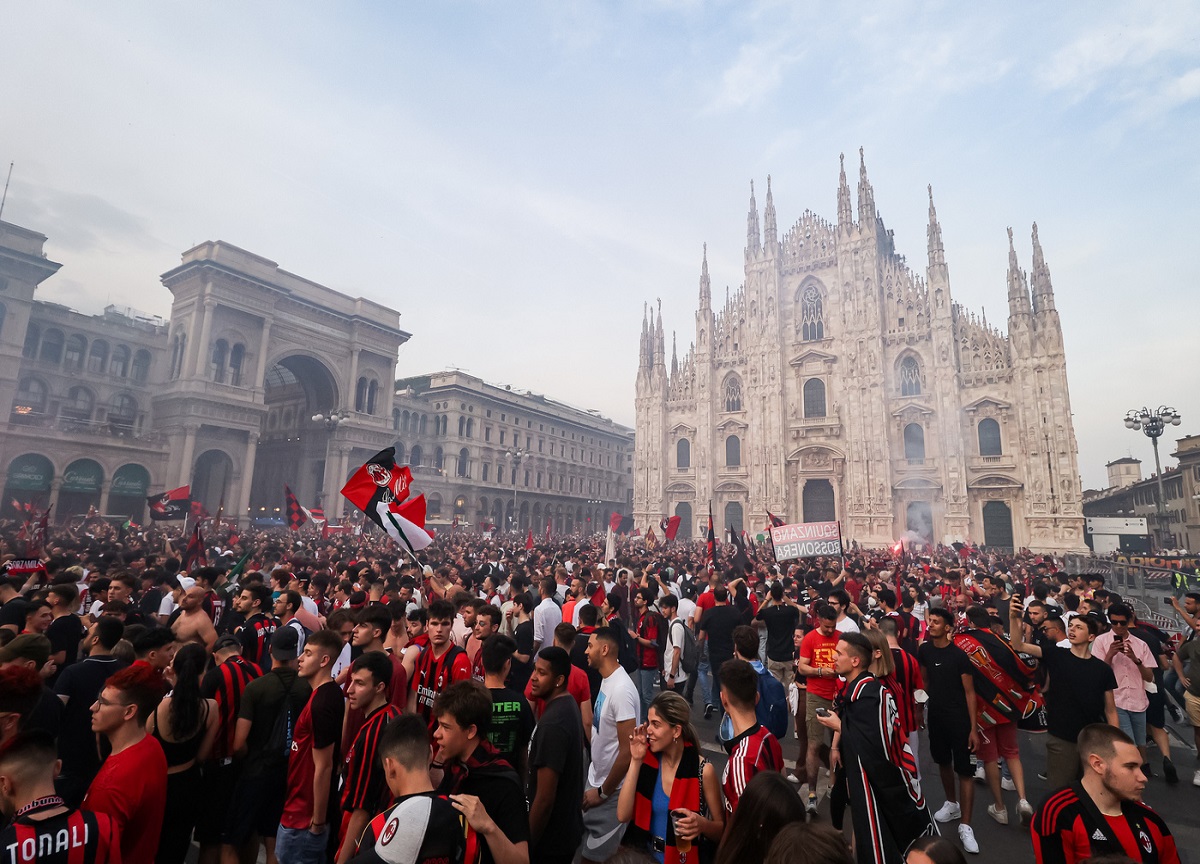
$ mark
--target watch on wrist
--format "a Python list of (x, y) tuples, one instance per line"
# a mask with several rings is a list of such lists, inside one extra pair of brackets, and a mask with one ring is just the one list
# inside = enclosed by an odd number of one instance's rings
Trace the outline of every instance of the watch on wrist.
[(610, 796), (604, 793), (602, 786), (596, 789), (599, 798), (602, 802), (607, 800)]

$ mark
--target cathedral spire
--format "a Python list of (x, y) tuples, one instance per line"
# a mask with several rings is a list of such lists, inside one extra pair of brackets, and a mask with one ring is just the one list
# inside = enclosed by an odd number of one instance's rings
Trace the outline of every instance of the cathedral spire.
[(661, 306), (662, 305), (661, 298), (657, 298), (657, 303), (658, 311), (656, 327), (654, 335), (654, 365), (658, 367), (665, 367), (665, 345)]
[(1026, 275), (1019, 266), (1013, 240), (1013, 230), (1008, 227), (1009, 251), (1008, 284), (1008, 295), (1010, 319), (1016, 316), (1022, 316), (1031, 314), (1031, 306)]
[(649, 366), (649, 345), (648, 302), (644, 302), (644, 308), (642, 332), (640, 337), (639, 358), (639, 368), (645, 368)]
[(671, 370), (671, 374), (673, 378), (678, 374), (679, 368), (677, 349), (677, 337), (675, 331), (672, 332), (672, 349)]
[(747, 226), (747, 246), (746, 251), (748, 256), (759, 251), (761, 247), (761, 237), (759, 223), (759, 216), (755, 197), (753, 179), (750, 183), (751, 192)]
[(711, 311), (711, 287), (707, 257), (707, 244), (703, 243), (702, 269), (700, 279), (699, 308), (701, 312), (706, 312)]
[(764, 212), (764, 244), (767, 249), (774, 249), (777, 244), (777, 233), (776, 214), (772, 192), (770, 175), (768, 175), (765, 207)]
[(1038, 233), (1036, 221), (1032, 227), (1033, 261), (1033, 267), (1030, 275), (1033, 298), (1033, 307), (1035, 312), (1054, 311), (1055, 307), (1050, 273), (1045, 261)]
[(927, 231), (928, 237), (928, 244), (929, 266), (944, 265), (945, 261), (944, 249), (940, 225), (937, 216), (932, 193), (932, 186), (928, 185), (929, 199), (929, 222)]
[(860, 173), (858, 187), (859, 209), (859, 220), (861, 224), (869, 226), (875, 222), (876, 218), (875, 204), (872, 187), (867, 176), (865, 161), (864, 149), (860, 146)]
[(839, 154), (840, 170), (838, 197), (838, 222), (840, 227), (848, 230), (853, 223), (853, 215), (849, 188), (844, 165), (844, 153)]

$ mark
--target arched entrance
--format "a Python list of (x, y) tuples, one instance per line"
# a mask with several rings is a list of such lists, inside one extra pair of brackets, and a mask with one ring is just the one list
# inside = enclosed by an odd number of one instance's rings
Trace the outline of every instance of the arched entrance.
[[(209, 513), (215, 515), (222, 502), (228, 503), (232, 500), (228, 497), (232, 489), (233, 462), (230, 456), (222, 450), (206, 450), (196, 461), (191, 488), (192, 501), (200, 503)], [(272, 514), (282, 505), (275, 505), (267, 510)], [(282, 489), (279, 497), (282, 499)]]
[(143, 521), (145, 507), (145, 497), (148, 493), (150, 478), (148, 470), (139, 464), (130, 463), (122, 466), (114, 473), (106, 510), (111, 514), (126, 515), (135, 521)]
[(913, 501), (908, 503), (906, 510), (906, 530), (914, 532), (921, 537), (924, 542), (933, 543), (933, 521), (931, 503), (924, 501)]
[(39, 454), (30, 453), (18, 457), (11, 462), (8, 470), (4, 496), (4, 512), (12, 513), (11, 502), (16, 501), (22, 505), (28, 504), (43, 510), (49, 503), (49, 496), (51, 485), (55, 472), (52, 464), (48, 458)]
[(98, 463), (91, 459), (78, 459), (68, 465), (63, 474), (63, 482), (59, 493), (58, 515), (62, 517), (77, 515), (86, 515), (92, 507), (99, 508), (101, 488), (104, 482), (104, 470)]
[(676, 535), (676, 539), (690, 540), (693, 535), (693, 511), (690, 502), (680, 502), (676, 504), (674, 514), (680, 518), (680, 524)]
[[(265, 412), (256, 456), (250, 502), (252, 512), (272, 511), (284, 501), (283, 485), (287, 483), (304, 506), (314, 506), (325, 492), (333, 491), (324, 489), (329, 441), (336, 435), (337, 425), (325, 419), (339, 410), (350, 408), (340, 404), (336, 380), (324, 363), (308, 355), (292, 355), (279, 360), (267, 370), (263, 381)], [(320, 413), (324, 419), (313, 420)], [(329, 501), (319, 500), (324, 507)]]
[(984, 533), (984, 542), (985, 546), (1009, 549), (1013, 549), (1013, 532), (1011, 508), (1003, 501), (988, 501), (983, 506), (982, 510)]
[(830, 481), (823, 478), (815, 478), (805, 481), (802, 496), (802, 508), (803, 522), (820, 522), (837, 521), (834, 489)]
[(743, 529), (744, 511), (740, 502), (733, 501), (727, 503), (724, 509), (725, 524), (723, 527), (727, 529), (732, 529), (740, 534)]

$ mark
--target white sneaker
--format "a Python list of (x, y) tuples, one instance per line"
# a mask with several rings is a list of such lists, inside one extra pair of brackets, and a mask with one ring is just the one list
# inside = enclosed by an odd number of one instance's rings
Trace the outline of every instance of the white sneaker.
[(978, 781), (985, 781), (986, 778), (984, 762), (978, 761), (975, 768), (974, 779)]
[(958, 829), (958, 833), (964, 850), (969, 853), (975, 854), (979, 854), (979, 846), (976, 840), (971, 825), (961, 824)]
[(1193, 785), (1199, 787), (1200, 787), (1200, 768), (1194, 773), (1193, 780)]
[(1003, 790), (1010, 791), (1016, 791), (1016, 787), (1014, 781), (1010, 778), (1004, 776), (1001, 780), (1001, 785)]
[(1021, 799), (1018, 803), (1018, 807), (1019, 821), (1022, 826), (1027, 825), (1032, 820), (1033, 814), (1033, 809), (1027, 800)]
[(988, 815), (992, 817), (997, 822), (1002, 825), (1008, 825), (1008, 813), (1006, 808), (998, 808), (994, 805), (988, 805), (987, 810)]
[(789, 782), (795, 784), (799, 785), (800, 781), (798, 777), (793, 773), (789, 773), (786, 778)]
[(946, 801), (934, 815), (934, 819), (938, 822), (949, 822), (960, 818), (961, 814), (960, 804), (956, 802)]

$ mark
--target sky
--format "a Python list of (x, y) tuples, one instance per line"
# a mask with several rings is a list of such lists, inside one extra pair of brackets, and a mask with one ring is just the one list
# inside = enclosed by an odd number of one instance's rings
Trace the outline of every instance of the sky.
[(1030, 225), (1036, 220), (1061, 314), (1083, 485), (1102, 488), (1107, 461), (1132, 454), (1154, 469), (1149, 441), (1121, 424), (1127, 409), (1170, 404), (1184, 415), (1177, 435), (1200, 432), (1196, 231), (1200, 224), (1200, 4), (1170, 0), (1076, 4), (840, 3), (693, 0), (388, 3), (24, 3), (0, 0), (0, 169), (15, 163), (3, 218), (48, 235), (47, 253), (64, 265), (38, 295), (92, 313), (113, 303), (166, 317), (171, 296), (158, 280), (197, 242), (224, 239), (336, 290), (389, 304), (413, 337), (399, 352), (398, 377), (457, 367), (483, 378), (592, 409), (632, 427), (638, 342), (644, 303), (662, 301), (665, 328), (679, 332), (681, 356), (693, 337), (702, 244), (707, 243), (715, 302), (741, 283), (750, 180), (760, 201), (770, 174), (781, 234), (808, 209), (835, 220), (839, 152), (854, 170), (862, 146), (879, 210), (911, 264), (924, 273), (928, 183), (933, 185), (955, 300), (1004, 328), (1009, 225), (1023, 266), (1031, 267)]

